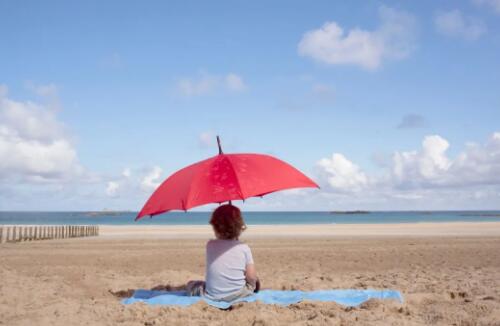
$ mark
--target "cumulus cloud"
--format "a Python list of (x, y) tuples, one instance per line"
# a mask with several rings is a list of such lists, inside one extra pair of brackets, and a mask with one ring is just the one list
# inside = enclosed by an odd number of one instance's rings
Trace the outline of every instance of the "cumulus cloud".
[(176, 89), (178, 93), (184, 96), (189, 97), (208, 95), (218, 91), (222, 91), (239, 92), (245, 90), (247, 87), (242, 77), (234, 73), (230, 73), (225, 75), (212, 75), (204, 73), (199, 76), (192, 78), (182, 78), (177, 81)]
[(107, 184), (106, 190), (106, 194), (111, 197), (115, 197), (116, 196), (120, 186), (119, 183), (113, 181), (109, 181)]
[[(338, 153), (333, 154), (332, 158), (324, 158), (318, 162), (320, 182), (326, 182), (334, 192), (362, 192), (403, 199), (414, 199), (425, 198), (431, 191), (433, 195), (441, 191), (453, 192), (456, 196), (459, 191), (465, 192), (461, 196), (469, 195), (479, 199), (476, 195), (472, 196), (472, 192), (480, 191), (484, 196), (493, 194), (488, 187), (500, 187), (500, 132), (494, 132), (484, 144), (468, 143), (465, 147), (454, 159), (447, 154), (450, 144), (444, 137), (437, 135), (429, 135), (424, 138), (420, 149), (408, 151), (398, 151), (394, 152), (390, 161), (384, 164), (385, 173), (381, 175), (369, 175), (343, 155)], [(476, 190), (477, 186), (483, 189)]]
[(479, 5), (483, 5), (492, 9), (498, 14), (500, 14), (500, 0), (473, 0), (473, 2)]
[(225, 76), (225, 83), (228, 89), (234, 91), (240, 91), (245, 90), (246, 86), (241, 76), (237, 75), (233, 73), (231, 73)]
[(390, 8), (382, 5), (379, 9), (380, 25), (373, 31), (356, 28), (346, 31), (336, 22), (326, 22), (321, 28), (306, 32), (299, 43), (298, 51), (301, 56), (308, 56), (317, 61), (332, 65), (337, 64), (344, 64), (357, 65), (370, 70), (378, 68), (384, 59), (401, 59), (406, 57), (415, 49), (416, 21), (414, 16), (406, 12)]
[[(64, 125), (57, 118), (56, 113), (43, 105), (29, 101), (16, 101), (8, 98), (7, 86), (2, 86), (0, 93), (0, 158), (0, 178), (17, 178), (34, 181), (59, 181), (80, 175), (84, 172), (78, 161), (77, 154), (75, 149), (65, 131)], [(51, 92), (51, 88), (41, 89), (41, 92)]]
[(141, 187), (143, 190), (148, 192), (153, 191), (160, 185), (162, 181), (161, 178), (163, 171), (160, 167), (156, 166), (155, 166), (142, 178), (141, 183)]
[(123, 168), (122, 175), (123, 177), (128, 178), (131, 176), (131, 169), (129, 168), (125, 168), (124, 170)]
[(198, 138), (198, 142), (200, 147), (203, 148), (216, 148), (217, 144), (216, 143), (216, 134), (210, 131), (201, 132)]
[(408, 129), (423, 128), (427, 126), (427, 120), (422, 115), (414, 114), (408, 114), (404, 116), (403, 117), (401, 121), (396, 128), (401, 129)]
[(427, 184), (438, 184), (443, 182), (447, 172), (451, 165), (450, 161), (446, 155), (446, 152), (449, 147), (448, 141), (438, 135), (426, 136), (422, 143), (422, 149), (418, 151), (398, 152), (394, 153), (393, 158), (392, 176), (396, 185), (404, 187), (419, 186)]
[(317, 164), (319, 170), (323, 177), (322, 179), (326, 179), (327, 185), (336, 191), (345, 192), (356, 192), (366, 188), (369, 184), (369, 180), (366, 174), (361, 171), (359, 167), (350, 161), (343, 155), (339, 153), (334, 153), (331, 158), (322, 158)]
[(394, 158), (393, 173), (396, 185), (406, 187), (467, 187), (481, 185), (500, 185), (500, 133), (496, 132), (492, 134), (484, 144), (468, 143), (455, 159), (451, 159), (446, 153), (449, 147), (448, 141), (439, 136), (429, 136), (424, 139), (421, 150), (410, 152), (395, 153)]
[(435, 20), (435, 25), (438, 32), (446, 36), (457, 37), (469, 40), (476, 40), (485, 33), (487, 29), (485, 24), (479, 19), (472, 17), (463, 15), (461, 11), (457, 9), (455, 9), (448, 12), (443, 12), (436, 15)]

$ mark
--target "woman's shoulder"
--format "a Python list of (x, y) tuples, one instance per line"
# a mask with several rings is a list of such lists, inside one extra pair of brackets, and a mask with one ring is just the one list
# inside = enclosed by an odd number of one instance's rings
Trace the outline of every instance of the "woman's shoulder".
[(207, 247), (210, 246), (223, 246), (236, 247), (236, 246), (245, 248), (249, 248), (247, 244), (241, 241), (237, 240), (214, 239), (213, 239), (211, 239), (207, 241)]

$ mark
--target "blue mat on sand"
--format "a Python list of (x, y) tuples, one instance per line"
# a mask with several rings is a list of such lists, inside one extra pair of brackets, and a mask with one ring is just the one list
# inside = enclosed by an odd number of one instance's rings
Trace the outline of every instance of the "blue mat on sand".
[(186, 295), (185, 291), (164, 291), (136, 290), (132, 297), (123, 300), (122, 304), (131, 304), (137, 302), (142, 302), (152, 305), (160, 305), (189, 306), (202, 300), (211, 305), (218, 308), (225, 309), (238, 302), (253, 302), (257, 301), (268, 304), (276, 304), (285, 306), (307, 300), (311, 301), (334, 302), (347, 306), (357, 306), (370, 299), (393, 299), (403, 303), (402, 295), (399, 291), (391, 290), (378, 290), (368, 289), (364, 290), (352, 289), (345, 289), (341, 290), (296, 291), (263, 290), (246, 298), (237, 299), (231, 302), (216, 301), (203, 297), (196, 296), (192, 297)]

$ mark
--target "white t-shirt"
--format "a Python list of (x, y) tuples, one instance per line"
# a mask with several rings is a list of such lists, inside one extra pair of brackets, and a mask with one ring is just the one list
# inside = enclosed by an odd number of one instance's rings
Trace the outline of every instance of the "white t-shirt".
[(218, 239), (208, 241), (206, 248), (206, 257), (205, 294), (209, 299), (219, 300), (239, 292), (246, 284), (245, 273), (246, 269), (246, 265), (254, 263), (251, 251), (249, 246), (237, 240), (222, 240)]

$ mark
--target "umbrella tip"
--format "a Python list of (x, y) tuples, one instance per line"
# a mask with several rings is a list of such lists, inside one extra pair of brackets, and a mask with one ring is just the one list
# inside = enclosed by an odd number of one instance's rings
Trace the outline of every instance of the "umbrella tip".
[(219, 152), (219, 156), (221, 154), (223, 154), (223, 152), (221, 146), (220, 138), (218, 135), (216, 136), (217, 142)]

